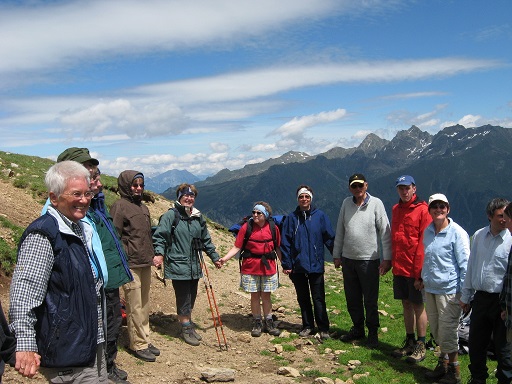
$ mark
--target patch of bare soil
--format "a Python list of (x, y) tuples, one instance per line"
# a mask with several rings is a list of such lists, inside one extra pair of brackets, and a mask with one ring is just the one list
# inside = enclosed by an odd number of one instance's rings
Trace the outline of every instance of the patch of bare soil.
[[(251, 337), (250, 297), (239, 289), (239, 263), (233, 259), (218, 271), (212, 263), (208, 262), (208, 270), (222, 322), (222, 329), (218, 327), (220, 341), (224, 344), (223, 331), (229, 348), (221, 352), (212, 319), (204, 282), (200, 281), (193, 317), (203, 338), (199, 347), (189, 346), (179, 338), (180, 327), (176, 317), (176, 307), (171, 281), (165, 285), (154, 277), (151, 289), (151, 312), (150, 319), (152, 343), (161, 350), (161, 354), (154, 363), (141, 362), (126, 351), (128, 342), (126, 329), (122, 329), (117, 360), (118, 366), (128, 372), (130, 383), (197, 383), (201, 381), (201, 371), (206, 368), (230, 368), (235, 370), (235, 383), (283, 383), (312, 382), (312, 378), (303, 377), (294, 379), (276, 374), (280, 365), (288, 365), (301, 370), (310, 367), (324, 372), (334, 370), (337, 366), (332, 356), (319, 354), (317, 339), (295, 339), (287, 343), (294, 346), (296, 350), (283, 352), (278, 356), (272, 343), (273, 337), (265, 334), (258, 338)], [(41, 205), (34, 200), (31, 195), (14, 187), (9, 182), (2, 182), (3, 192), (0, 196), (0, 213), (19, 225), (26, 226), (39, 215)], [(279, 327), (289, 332), (300, 330), (300, 316), (293, 286), (287, 276), (281, 274), (280, 279), (282, 285), (273, 296), (274, 312), (277, 316)], [(233, 246), (234, 238), (227, 232), (211, 228), (212, 238), (222, 256)], [(14, 383), (45, 382), (40, 375), (32, 380), (21, 378), (14, 369), (7, 367), (4, 376), (4, 383)], [(154, 203), (148, 203), (153, 218), (157, 218), (171, 206), (167, 200), (158, 198)], [(9, 278), (0, 277), (0, 297), (5, 312), (8, 308)], [(327, 273), (335, 273), (333, 268)]]

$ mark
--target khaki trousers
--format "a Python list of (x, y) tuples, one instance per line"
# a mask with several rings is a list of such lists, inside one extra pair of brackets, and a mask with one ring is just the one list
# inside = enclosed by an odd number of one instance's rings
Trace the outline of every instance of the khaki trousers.
[(129, 348), (134, 351), (146, 349), (150, 343), (149, 332), (150, 334), (149, 321), (149, 307), (151, 276), (151, 266), (146, 267), (130, 269), (134, 279), (133, 281), (123, 285), (123, 289), (126, 302), (127, 327), (129, 338)]

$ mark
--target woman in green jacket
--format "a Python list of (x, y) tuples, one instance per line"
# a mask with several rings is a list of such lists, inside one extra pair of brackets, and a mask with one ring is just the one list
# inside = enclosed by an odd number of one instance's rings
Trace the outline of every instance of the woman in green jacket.
[[(183, 183), (176, 189), (176, 197), (175, 208), (169, 210), (161, 217), (160, 222), (153, 236), (153, 243), (155, 251), (154, 266), (159, 267), (164, 266), (164, 275), (166, 279), (171, 279), (175, 293), (178, 317), (182, 327), (181, 337), (190, 345), (198, 346), (201, 337), (195, 330), (194, 324), (191, 319), (191, 315), (197, 294), (198, 281), (203, 276), (198, 253), (204, 250), (214, 263), (217, 268), (221, 268), (220, 258), (216, 251), (207, 228), (206, 221), (198, 209), (194, 207), (195, 200), (197, 196), (197, 190), (194, 185)], [(202, 246), (201, 251), (193, 247), (194, 239), (199, 239)], [(179, 220), (176, 220), (176, 215), (179, 215)]]

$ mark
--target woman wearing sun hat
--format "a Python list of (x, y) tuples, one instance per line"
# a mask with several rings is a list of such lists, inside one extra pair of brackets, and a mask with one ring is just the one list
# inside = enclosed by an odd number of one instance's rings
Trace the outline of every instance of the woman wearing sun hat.
[(426, 309), (431, 331), (441, 351), (438, 363), (434, 370), (426, 373), (426, 377), (435, 380), (440, 384), (460, 383), (460, 369), (458, 361), (458, 335), (457, 330), (461, 313), (459, 301), (466, 272), (470, 249), (469, 237), (466, 231), (449, 217), (450, 207), (448, 200), (444, 194), (437, 193), (430, 196), (428, 210), (433, 222), (424, 230), (424, 238), (425, 256), (421, 275), (425, 292)]

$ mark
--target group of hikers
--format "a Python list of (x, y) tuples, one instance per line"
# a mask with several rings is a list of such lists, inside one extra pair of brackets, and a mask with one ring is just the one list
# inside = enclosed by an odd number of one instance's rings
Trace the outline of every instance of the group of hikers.
[(512, 267), (509, 256), (512, 245), (512, 204), (501, 198), (491, 199), (486, 208), (489, 225), (477, 231), (470, 239), (466, 231), (449, 217), (451, 203), (443, 193), (432, 194), (426, 203), (418, 198), (414, 177), (402, 175), (394, 182), (400, 200), (393, 207), (390, 221), (381, 200), (368, 193), (368, 182), (363, 174), (353, 174), (348, 181), (349, 196), (342, 201), (335, 233), (327, 215), (313, 204), (314, 191), (309, 185), (300, 185), (295, 192), (297, 206), (278, 227), (273, 219), (271, 206), (262, 200), (253, 204), (251, 217), (240, 227), (233, 247), (222, 257), (218, 254), (210, 236), (204, 216), (195, 206), (198, 191), (194, 185), (183, 183), (177, 187), (174, 207), (161, 216), (156, 230), (152, 231), (149, 210), (143, 202), (144, 174), (134, 170), (122, 171), (118, 178), (119, 199), (108, 210), (105, 204), (98, 160), (91, 157), (88, 149), (72, 147), (65, 150), (46, 174), (45, 181), (49, 197), (41, 216), (28, 226), (21, 238), (10, 290), (9, 324), (2, 318), (3, 341), (0, 357), (25, 377), (34, 377), (39, 371), (49, 382), (104, 383), (128, 383), (128, 374), (115, 364), (122, 319), (119, 287), (123, 289), (130, 353), (143, 361), (154, 362), (161, 353), (150, 339), (149, 306), (152, 266), (163, 269), (164, 278), (172, 280), (181, 337), (188, 345), (199, 346), (202, 338), (192, 318), (199, 280), (204, 277), (203, 251), (219, 269), (233, 257), (240, 258), (241, 288), (249, 294), (253, 321), (251, 335), (258, 338), (264, 332), (277, 337), (281, 333), (272, 310), (271, 294), (278, 288), (278, 264), (293, 283), (301, 313), (301, 337), (331, 338), (325, 298), (325, 249), (332, 253), (335, 268), (342, 268), (344, 291), (352, 327), (339, 338), (347, 343), (366, 338), (367, 348), (378, 348), (380, 326), (378, 308), (379, 279), (392, 269), (394, 298), (402, 302), (405, 333), (405, 342), (392, 353), (414, 364), (425, 359), (427, 326), (441, 350), (437, 366), (425, 374), (428, 378), (441, 384), (460, 384), (461, 380), (458, 358), (458, 327), (461, 314), (471, 311), (469, 349), (471, 384), (485, 383), (488, 376), (486, 352), (492, 336), (497, 364), (496, 376), (500, 384), (512, 382), (510, 343), (512, 336)]

